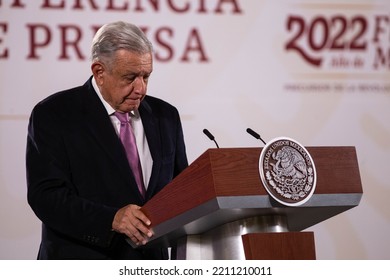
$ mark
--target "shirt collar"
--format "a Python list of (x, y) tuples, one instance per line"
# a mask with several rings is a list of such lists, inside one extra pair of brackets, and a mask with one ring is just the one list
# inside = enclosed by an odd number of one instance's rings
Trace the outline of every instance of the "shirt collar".
[[(106, 101), (104, 99), (102, 95), (94, 77), (92, 79), (92, 85), (99, 98), (103, 104), (106, 110), (108, 115), (111, 115), (115, 113), (115, 109), (112, 108), (110, 104)], [(138, 110), (133, 110), (129, 112), (129, 113), (131, 117), (139, 118), (139, 114)]]

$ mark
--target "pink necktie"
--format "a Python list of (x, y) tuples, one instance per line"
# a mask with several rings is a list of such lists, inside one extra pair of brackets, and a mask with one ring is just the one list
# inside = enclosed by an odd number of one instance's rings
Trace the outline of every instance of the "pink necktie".
[(138, 186), (138, 188), (143, 197), (145, 196), (145, 190), (143, 181), (142, 170), (140, 163), (138, 152), (135, 139), (129, 118), (129, 114), (127, 113), (115, 112), (115, 116), (119, 119), (121, 124), (120, 127), (120, 138), (123, 145), (125, 149), (127, 158), (134, 175), (136, 181)]

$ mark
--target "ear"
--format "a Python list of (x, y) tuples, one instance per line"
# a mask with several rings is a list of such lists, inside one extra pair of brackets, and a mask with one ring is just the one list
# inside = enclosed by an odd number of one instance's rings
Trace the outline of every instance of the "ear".
[(104, 65), (101, 62), (97, 61), (91, 65), (91, 69), (94, 77), (97, 83), (97, 85), (102, 85), (103, 81), (103, 76), (105, 69)]

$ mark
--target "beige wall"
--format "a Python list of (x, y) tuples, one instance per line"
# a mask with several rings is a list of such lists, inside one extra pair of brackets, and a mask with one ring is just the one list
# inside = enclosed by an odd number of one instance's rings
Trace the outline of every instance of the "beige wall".
[[(157, 1), (160, 8), (156, 11), (149, 1), (113, 1), (116, 6), (107, 11), (108, 1), (96, 1), (96, 9), (90, 6), (90, 1), (81, 1), (82, 7), (72, 7), (76, 1), (6, 1), (0, 3), (0, 259), (35, 259), (40, 239), (40, 223), (27, 204), (24, 159), (28, 116), (35, 103), (54, 92), (84, 83), (89, 76), (89, 46), (95, 27), (110, 21), (121, 20), (130, 21), (143, 27), (155, 45), (156, 53), (155, 69), (150, 82), (149, 94), (160, 97), (176, 105), (181, 113), (190, 162), (214, 144), (201, 132), (206, 127), (213, 133), (221, 147), (254, 147), (262, 144), (244, 132), (248, 126), (259, 132), (266, 141), (279, 136), (288, 136), (307, 146), (356, 146), (364, 192), (360, 206), (311, 228), (315, 235), (318, 259), (390, 259), (390, 204), (386, 201), (390, 194), (390, 177), (388, 159), (390, 155), (390, 39), (390, 1), (265, 1), (209, 1), (202, 7), (202, 1), (170, 1), (177, 6), (169, 7), (166, 1)], [(52, 7), (41, 7), (44, 2), (50, 2)], [(11, 7), (16, 3), (22, 3), (25, 7)], [(58, 8), (58, 3), (65, 3), (63, 8)], [(62, 40), (65, 33), (66, 43)]]

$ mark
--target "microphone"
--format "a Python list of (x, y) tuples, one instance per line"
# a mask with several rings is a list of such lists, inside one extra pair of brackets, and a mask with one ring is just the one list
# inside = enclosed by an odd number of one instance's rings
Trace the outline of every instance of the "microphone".
[(211, 140), (214, 141), (214, 142), (216, 145), (218, 149), (219, 147), (216, 141), (214, 136), (206, 129), (203, 129), (203, 133)]
[(261, 138), (259, 134), (254, 131), (250, 128), (247, 128), (246, 131), (255, 138), (261, 140), (264, 144), (265, 146), (266, 144), (266, 142)]

